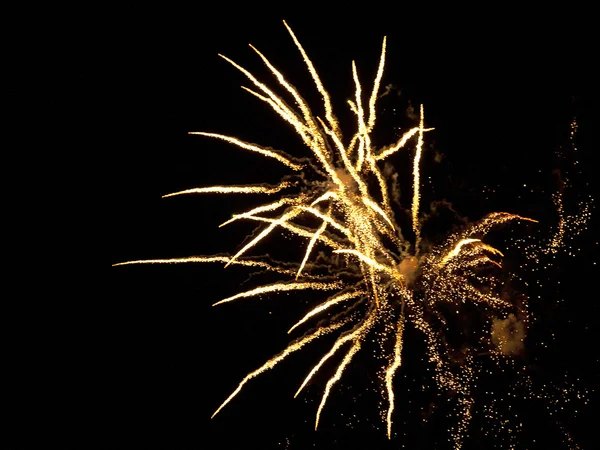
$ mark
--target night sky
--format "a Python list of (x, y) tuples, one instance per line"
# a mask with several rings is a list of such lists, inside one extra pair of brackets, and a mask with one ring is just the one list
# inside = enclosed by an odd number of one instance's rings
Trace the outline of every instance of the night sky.
[[(109, 76), (120, 95), (106, 126), (114, 131), (107, 182), (109, 193), (109, 264), (135, 259), (168, 258), (234, 252), (253, 227), (245, 223), (219, 229), (218, 224), (258, 203), (249, 197), (200, 195), (161, 199), (162, 195), (193, 187), (278, 181), (282, 173), (278, 164), (224, 143), (186, 134), (190, 131), (217, 132), (300, 154), (304, 151), (294, 132), (262, 103), (238, 87), (249, 84), (241, 73), (217, 56), (222, 52), (274, 87), (275, 81), (247, 44), (252, 42), (294, 84), (319, 116), (323, 114), (318, 93), (280, 19), (287, 20), (314, 63), (342, 121), (351, 119), (345, 100), (354, 96), (350, 63), (355, 59), (364, 90), (368, 92), (377, 67), (383, 35), (387, 35), (387, 62), (382, 84), (395, 86), (380, 102), (375, 137), (380, 147), (398, 138), (393, 126), (406, 126), (409, 107), (425, 106), (426, 125), (437, 129), (427, 135), (422, 165), (423, 207), (435, 200), (447, 200), (463, 216), (475, 221), (491, 211), (508, 211), (539, 219), (548, 226), (557, 219), (549, 199), (556, 186), (555, 168), (571, 175), (573, 206), (598, 188), (592, 161), (598, 145), (590, 76), (592, 61), (586, 26), (566, 15), (550, 20), (498, 17), (491, 11), (472, 20), (472, 11), (431, 20), (423, 12), (378, 10), (364, 15), (358, 11), (345, 18), (269, 14), (262, 17), (253, 9), (229, 11), (224, 6), (221, 12), (141, 10), (129, 19), (130, 29), (119, 42)], [(297, 387), (328, 346), (314, 345), (250, 383), (214, 420), (209, 417), (244, 376), (287, 345), (287, 330), (306, 309), (307, 294), (247, 300), (212, 308), (212, 303), (243, 290), (250, 271), (213, 264), (110, 267), (109, 295), (102, 307), (106, 320), (101, 390), (108, 413), (100, 420), (106, 436), (116, 433), (108, 448), (221, 449), (344, 449), (449, 448), (446, 430), (450, 424), (433, 390), (421, 388), (425, 371), (418, 334), (406, 342), (406, 364), (397, 376), (396, 391), (399, 401), (394, 438), (388, 442), (377, 408), (376, 379), (377, 363), (365, 356), (359, 357), (329, 398), (318, 432), (313, 431), (315, 413), (329, 372), (325, 371), (299, 399), (292, 399)], [(600, 389), (598, 294), (594, 289), (598, 263), (597, 217), (593, 216), (588, 228), (571, 246), (580, 249), (576, 258), (563, 255), (551, 271), (524, 280), (543, 280), (542, 298), (531, 302), (537, 319), (518, 364), (529, 366), (541, 384), (557, 386), (566, 379), (585, 389)], [(501, 411), (527, 418), (518, 448), (568, 448), (540, 403), (516, 400)], [(583, 448), (592, 448), (600, 442), (592, 428), (597, 395), (592, 393), (590, 403), (576, 416), (567, 410), (560, 418)], [(507, 448), (508, 440), (491, 441), (483, 435), (485, 423), (476, 420), (465, 448)], [(568, 135), (573, 117), (578, 121), (578, 165), (574, 168)], [(502, 396), (511, 375), (499, 374), (482, 380)], [(406, 157), (400, 155), (392, 161), (401, 174), (410, 175)], [(511, 235), (512, 225), (493, 235), (499, 245)], [(291, 255), (299, 254), (299, 242), (289, 241)], [(411, 193), (407, 184), (400, 200), (407, 204)]]

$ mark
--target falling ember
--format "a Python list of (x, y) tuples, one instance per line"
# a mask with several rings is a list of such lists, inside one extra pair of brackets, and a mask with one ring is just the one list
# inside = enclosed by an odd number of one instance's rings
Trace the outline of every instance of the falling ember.
[[(419, 125), (406, 131), (395, 144), (374, 149), (372, 135), (376, 121), (376, 104), (384, 71), (387, 45), (384, 37), (379, 62), (372, 90), (365, 105), (357, 67), (353, 61), (350, 70), (355, 86), (354, 100), (347, 102), (356, 119), (354, 132), (344, 135), (333, 111), (330, 97), (309, 57), (290, 27), (284, 22), (322, 99), (324, 119), (319, 118), (294, 87), (257, 48), (251, 47), (287, 94), (285, 99), (229, 58), (221, 56), (249, 79), (257, 91), (244, 87), (246, 91), (268, 105), (293, 129), (312, 156), (295, 157), (283, 151), (216, 133), (194, 132), (190, 134), (221, 140), (266, 158), (269, 164), (281, 163), (299, 174), (290, 173), (279, 185), (217, 186), (196, 188), (165, 195), (169, 197), (187, 194), (279, 194), (286, 190), (278, 199), (234, 215), (220, 226), (245, 219), (263, 227), (233, 256), (194, 256), (183, 258), (126, 261), (115, 265), (147, 264), (218, 263), (243, 266), (276, 273), (287, 278), (274, 283), (256, 287), (218, 301), (214, 306), (252, 297), (302, 290), (335, 291), (311, 306), (303, 317), (288, 330), (290, 334), (314, 319), (313, 327), (260, 367), (244, 377), (237, 387), (215, 411), (212, 418), (236, 397), (247, 383), (311, 342), (334, 332), (340, 333), (332, 346), (309, 371), (296, 392), (296, 397), (334, 355), (344, 348), (346, 352), (326, 383), (316, 414), (315, 430), (330, 394), (366, 341), (379, 341), (378, 326), (393, 334), (393, 350), (381, 344), (382, 357), (387, 361), (380, 384), (388, 405), (385, 413), (387, 436), (391, 439), (395, 407), (394, 377), (402, 369), (405, 334), (409, 326), (421, 333), (427, 349), (426, 358), (434, 369), (434, 380), (441, 391), (455, 395), (461, 416), (450, 433), (456, 449), (460, 448), (468, 432), (474, 401), (470, 393), (475, 375), (474, 349), (467, 349), (461, 364), (453, 364), (439, 323), (448, 304), (456, 311), (463, 304), (484, 305), (482, 314), (495, 324), (481, 340), (487, 351), (499, 357), (517, 352), (509, 348), (500, 325), (515, 308), (511, 300), (500, 295), (500, 281), (494, 274), (502, 265), (495, 260), (504, 257), (499, 250), (483, 242), (486, 234), (496, 226), (510, 222), (527, 222), (523, 226), (534, 226), (535, 220), (506, 212), (493, 212), (435, 246), (423, 245), (420, 210), (421, 195), (420, 168), (426, 131), (424, 106), (420, 106)], [(409, 206), (414, 241), (409, 242), (404, 236), (389, 203), (389, 184), (377, 164), (406, 147), (412, 148), (412, 200)], [(250, 255), (259, 245), (266, 245), (276, 230), (284, 232), (306, 247), (301, 261), (275, 261)], [(550, 247), (559, 247), (569, 222), (563, 219)], [(562, 214), (562, 196), (555, 199)], [(335, 305), (338, 313), (327, 314)]]

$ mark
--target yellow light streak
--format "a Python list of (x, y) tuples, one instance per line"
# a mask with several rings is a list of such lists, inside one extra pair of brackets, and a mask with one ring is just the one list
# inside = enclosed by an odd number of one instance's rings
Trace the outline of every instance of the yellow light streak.
[(192, 194), (209, 193), (232, 194), (274, 194), (290, 186), (291, 183), (283, 182), (278, 186), (271, 187), (263, 186), (216, 186), (200, 188), (195, 188), (164, 195), (163, 198), (165, 198), (179, 195)]
[(284, 214), (278, 219), (274, 221), (264, 230), (257, 236), (253, 239), (232, 257), (230, 262), (226, 266), (226, 267), (234, 261), (248, 250), (256, 245), (260, 241), (272, 232), (276, 227), (281, 225), (297, 216), (302, 211), (295, 209)]
[(295, 35), (292, 30), (284, 20), (283, 22), (284, 26), (286, 27), (296, 46), (299, 50), (314, 82), (319, 92), (322, 96), (326, 113), (326, 118), (334, 132), (341, 137), (341, 134), (338, 123), (335, 117), (334, 117), (329, 94), (323, 86), (319, 76), (315, 69), (313, 64)]
[(385, 273), (401, 282), (401, 275), (393, 269), (385, 265), (381, 264), (365, 255), (357, 250), (353, 249), (341, 249), (339, 250), (334, 250), (334, 253), (342, 253), (351, 254), (359, 258), (362, 262), (366, 263), (369, 267)]
[(298, 204), (302, 202), (303, 196), (288, 198), (284, 198), (270, 204), (260, 206), (252, 209), (243, 213), (233, 215), (233, 217), (227, 221), (219, 225), (220, 228), (231, 223), (237, 220), (246, 218), (247, 219), (251, 217), (261, 213), (273, 211), (285, 205)]
[(346, 322), (338, 322), (318, 329), (313, 333), (291, 344), (283, 351), (278, 355), (272, 358), (262, 365), (261, 367), (247, 375), (239, 384), (232, 394), (222, 403), (212, 415), (211, 418), (215, 417), (225, 405), (229, 403), (241, 390), (244, 385), (253, 378), (271, 369), (289, 355), (299, 350), (312, 341), (337, 329), (341, 328)]
[(381, 53), (380, 57), (380, 61), (371, 96), (369, 102), (369, 116), (367, 128), (368, 132), (371, 132), (374, 126), (376, 119), (376, 111), (375, 107), (380, 84), (384, 70), (385, 65), (386, 47), (386, 37), (384, 36), (383, 40)]
[(354, 291), (341, 294), (337, 294), (328, 300), (312, 310), (308, 313), (299, 321), (289, 329), (287, 333), (290, 334), (294, 329), (303, 324), (311, 318), (329, 308), (334, 305), (350, 299), (366, 295), (365, 291), (360, 290), (358, 291)]
[(364, 160), (370, 153), (370, 141), (366, 126), (364, 119), (364, 112), (362, 106), (362, 102), (361, 95), (362, 91), (358, 76), (355, 62), (352, 60), (352, 72), (355, 85), (355, 100), (356, 102), (353, 110), (357, 116), (358, 124), (358, 130), (361, 135), (359, 138), (361, 143), (359, 150), (359, 158), (357, 163), (356, 170), (360, 172)]
[(246, 298), (268, 293), (310, 289), (319, 290), (330, 290), (342, 287), (340, 282), (325, 283), (319, 282), (299, 282), (297, 283), (278, 283), (260, 287), (231, 296), (213, 304), (215, 306), (242, 298)]
[(327, 221), (323, 221), (321, 226), (314, 234), (311, 238), (308, 245), (306, 250), (305, 255), (296, 275), (296, 280), (297, 280), (305, 266), (314, 245), (317, 240), (322, 233), (325, 229), (327, 225)]
[(310, 204), (310, 206), (314, 206), (319, 203), (326, 200), (330, 199), (337, 199), (339, 198), (337, 194), (332, 191), (328, 191), (322, 195), (315, 200)]
[[(418, 133), (420, 129), (419, 127), (412, 128), (404, 133), (397, 143), (389, 147), (384, 149), (378, 154), (373, 157), (377, 161), (382, 160), (386, 158), (405, 146), (409, 139), (417, 133)], [(426, 132), (434, 130), (434, 128), (424, 128), (422, 132)]]
[(344, 370), (349, 364), (354, 355), (358, 352), (361, 346), (361, 341), (357, 338), (348, 352), (338, 367), (336, 371), (334, 376), (327, 381), (326, 387), (317, 411), (315, 423), (315, 430), (317, 430), (320, 418), (321, 413), (324, 407), (332, 387), (336, 383), (340, 380)]
[(157, 259), (135, 260), (113, 264), (113, 266), (135, 265), (150, 264), (171, 264), (194, 263), (201, 263), (218, 262), (237, 265), (260, 268), (288, 275), (293, 275), (295, 272), (278, 266), (261, 261), (253, 260), (238, 260), (232, 261), (231, 257), (227, 256), (192, 256), (181, 258)]
[(420, 105), (420, 114), (419, 135), (418, 142), (413, 164), (413, 187), (412, 216), (413, 231), (416, 233), (415, 248), (415, 254), (418, 254), (420, 241), (420, 230), (418, 217), (420, 197), (420, 177), (419, 164), (421, 156), (423, 141), (424, 120), (423, 105)]
[[(295, 225), (286, 222), (277, 223), (277, 225), (302, 237), (311, 238), (314, 236), (314, 231)], [(323, 234), (319, 234), (316, 240), (326, 245), (332, 249), (340, 249), (341, 245), (336, 242)], [(273, 219), (255, 216), (249, 216), (248, 219), (252, 220), (265, 222), (273, 224), (280, 221), (277, 219)]]
[(199, 135), (219, 139), (230, 143), (244, 149), (262, 154), (264, 156), (275, 159), (294, 170), (302, 170), (303, 165), (294, 163), (290, 160), (272, 149), (243, 141), (237, 138), (214, 133), (198, 132), (188, 132), (192, 135)]
[(454, 248), (444, 257), (440, 263), (440, 267), (446, 264), (449, 260), (457, 256), (460, 252), (463, 246), (472, 243), (476, 242), (480, 242), (480, 239), (462, 239), (462, 240), (458, 242)]
[[(366, 329), (368, 329), (372, 324), (372, 319), (369, 315), (369, 319), (364, 321), (364, 323), (353, 331), (338, 338), (328, 353), (322, 357), (320, 361), (316, 364), (306, 377), (294, 396), (297, 397), (307, 384), (329, 358), (331, 358), (346, 342), (353, 341), (362, 336)], [(318, 417), (317, 422), (318, 424)]]
[(350, 231), (350, 230), (339, 223), (329, 216), (324, 214), (312, 207), (304, 206), (297, 206), (296, 208), (301, 211), (309, 212), (315, 216), (321, 219), (325, 222), (329, 224), (334, 228), (346, 235), (349, 239), (353, 239), (354, 235)]
[(396, 371), (401, 366), (402, 358), (403, 333), (405, 317), (402, 313), (397, 325), (396, 338), (394, 350), (394, 356), (391, 364), (386, 371), (385, 378), (385, 382), (388, 398), (388, 409), (386, 417), (387, 423), (387, 433), (388, 439), (391, 439), (392, 421), (392, 416), (394, 409), (394, 402), (395, 400), (393, 386), (393, 379)]
[(363, 196), (362, 199), (365, 204), (372, 209), (384, 219), (389, 225), (393, 230), (395, 228), (391, 220), (385, 212), (374, 202), (369, 198)]

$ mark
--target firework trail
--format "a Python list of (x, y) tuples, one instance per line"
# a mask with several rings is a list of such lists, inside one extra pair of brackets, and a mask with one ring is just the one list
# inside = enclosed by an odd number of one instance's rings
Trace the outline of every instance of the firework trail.
[[(441, 390), (457, 394), (460, 419), (451, 432), (455, 448), (461, 448), (470, 421), (473, 402), (470, 392), (475, 375), (471, 354), (460, 367), (451, 365), (448, 347), (440, 322), (444, 317), (439, 311), (443, 305), (482, 304), (490, 316), (505, 317), (515, 306), (499, 294), (499, 279), (493, 272), (502, 266), (500, 250), (482, 242), (486, 234), (496, 226), (509, 222), (531, 223), (535, 220), (504, 212), (494, 212), (459, 232), (448, 236), (442, 244), (427, 248), (422, 247), (420, 208), (420, 166), (426, 132), (424, 106), (420, 106), (419, 125), (405, 131), (398, 141), (382, 148), (374, 148), (372, 135), (376, 121), (376, 103), (385, 66), (386, 42), (384, 37), (377, 71), (367, 103), (363, 106), (363, 90), (355, 62), (351, 66), (355, 88), (354, 99), (347, 102), (356, 119), (355, 130), (350, 134), (343, 134), (332, 107), (331, 100), (312, 62), (290, 27), (284, 22), (322, 99), (325, 119), (315, 114), (298, 92), (260, 51), (251, 46), (293, 103), (286, 101), (244, 68), (225, 56), (219, 55), (243, 74), (253, 86), (242, 88), (271, 107), (297, 134), (311, 156), (296, 157), (279, 150), (216, 133), (194, 132), (189, 134), (221, 140), (285, 166), (294, 172), (303, 171), (301, 177), (290, 173), (279, 185), (225, 186), (200, 187), (163, 196), (201, 194), (272, 195), (286, 192), (278, 199), (236, 214), (221, 227), (242, 219), (261, 223), (265, 226), (233, 256), (197, 256), (177, 259), (128, 261), (120, 264), (220, 263), (245, 266), (278, 273), (289, 278), (273, 284), (256, 287), (216, 302), (214, 306), (255, 296), (298, 290), (335, 291), (290, 328), (289, 334), (317, 318), (334, 305), (344, 305), (342, 312), (313, 326), (280, 353), (246, 376), (230, 396), (215, 410), (213, 417), (238, 394), (251, 379), (269, 370), (289, 355), (322, 336), (337, 332), (339, 336), (330, 349), (308, 373), (297, 392), (296, 397), (335, 353), (346, 352), (327, 382), (316, 415), (315, 430), (329, 396), (356, 354), (367, 340), (377, 340), (376, 328), (393, 329), (394, 343), (393, 350), (383, 355), (388, 362), (381, 378), (382, 391), (387, 398), (385, 413), (387, 436), (391, 439), (395, 406), (394, 377), (402, 365), (405, 331), (408, 325), (420, 331), (427, 346), (427, 357), (435, 370), (435, 380)], [(411, 223), (414, 240), (406, 240), (391, 208), (388, 181), (377, 164), (413, 143)], [(249, 255), (275, 231), (283, 228), (307, 245), (302, 261), (281, 263), (264, 261)], [(330, 273), (352, 274), (352, 277), (322, 276), (311, 263), (317, 247), (329, 258)], [(494, 347), (490, 329), (483, 338), (490, 352), (500, 353)], [(313, 228), (305, 226), (307, 217), (319, 224)], [(356, 306), (360, 304), (367, 306), (363, 312)]]

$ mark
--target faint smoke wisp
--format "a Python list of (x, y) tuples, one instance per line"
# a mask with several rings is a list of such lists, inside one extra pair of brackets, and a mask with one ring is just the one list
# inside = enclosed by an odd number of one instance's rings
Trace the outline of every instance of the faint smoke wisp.
[(525, 330), (524, 323), (516, 318), (514, 314), (510, 314), (506, 319), (494, 319), (492, 325), (491, 337), (493, 343), (502, 354), (515, 356), (522, 353), (524, 348)]

